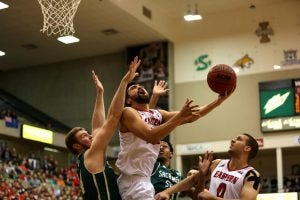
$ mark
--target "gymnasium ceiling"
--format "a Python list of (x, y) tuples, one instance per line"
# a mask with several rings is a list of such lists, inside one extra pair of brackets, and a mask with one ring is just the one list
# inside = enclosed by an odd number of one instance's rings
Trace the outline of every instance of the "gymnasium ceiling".
[[(210, 16), (236, 10), (249, 10), (252, 4), (256, 6), (256, 9), (276, 3), (281, 3), (288, 0), (82, 0), (74, 19), (75, 36), (80, 38), (80, 42), (68, 45), (62, 44), (56, 40), (57, 36), (48, 36), (40, 31), (43, 23), (43, 18), (40, 6), (37, 0), (0, 0), (10, 6), (9, 8), (0, 10), (0, 50), (6, 52), (5, 56), (0, 57), (0, 70), (9, 70), (19, 68), (41, 65), (80, 58), (106, 54), (123, 51), (126, 47), (131, 46), (148, 43), (152, 41), (165, 40), (176, 42), (188, 37), (186, 29), (195, 27), (202, 28), (204, 20), (209, 20)], [(183, 15), (187, 12), (189, 4), (193, 10), (196, 3), (199, 11), (204, 19), (196, 22), (184, 22)], [(112, 35), (106, 35), (101, 32), (108, 29), (115, 29), (119, 33)], [(150, 19), (143, 15), (143, 6), (151, 11), (152, 18)]]

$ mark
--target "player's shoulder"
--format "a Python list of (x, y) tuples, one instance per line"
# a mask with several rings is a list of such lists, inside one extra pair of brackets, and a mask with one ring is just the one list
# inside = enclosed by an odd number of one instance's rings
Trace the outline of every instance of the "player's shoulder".
[(124, 130), (123, 130), (122, 126), (123, 126), (122, 124), (130, 122), (133, 120), (135, 120), (138, 116), (138, 115), (137, 111), (133, 108), (129, 107), (124, 107), (126, 108), (123, 108), (121, 120), (121, 124), (120, 131), (123, 132), (128, 132)]
[(123, 109), (123, 113), (125, 111), (129, 111), (136, 110), (134, 108), (130, 107), (126, 106), (128, 107), (124, 107)]
[(221, 161), (221, 159), (216, 159), (212, 161), (210, 167), (210, 171), (212, 172), (218, 165)]
[(253, 176), (253, 175), (257, 177), (260, 177), (260, 174), (257, 170), (253, 168), (254, 169), (249, 170), (246, 175), (246, 177)]
[(131, 114), (137, 114), (137, 110), (131, 107), (124, 107), (123, 110), (123, 115), (131, 115), (129, 114), (133, 115)]
[(152, 109), (155, 110), (162, 114), (163, 113), (167, 113), (168, 111), (161, 109)]
[(258, 192), (259, 191), (259, 187), (261, 183), (261, 180), (259, 172), (254, 169), (250, 169), (252, 170), (249, 170), (245, 176), (244, 182), (244, 186), (247, 187), (252, 188)]
[(215, 165), (216, 166), (220, 163), (222, 159), (216, 159), (212, 161), (211, 165)]

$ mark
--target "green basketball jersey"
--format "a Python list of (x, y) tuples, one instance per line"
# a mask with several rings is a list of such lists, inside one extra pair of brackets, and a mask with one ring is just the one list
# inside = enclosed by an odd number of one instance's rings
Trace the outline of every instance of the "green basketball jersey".
[(77, 167), (78, 167), (77, 171), (80, 181), (80, 186), (82, 191), (83, 197), (86, 200), (121, 200), (116, 180), (116, 177), (113, 170), (107, 161), (105, 164), (105, 170), (102, 172), (95, 174), (90, 173), (85, 167), (84, 164), (84, 154), (80, 154), (78, 158), (77, 163)]
[[(165, 166), (159, 162), (156, 162), (154, 166), (154, 169), (151, 176), (151, 181), (153, 185), (155, 190), (155, 194), (156, 194), (168, 188), (169, 188), (179, 182), (182, 178), (181, 174), (179, 171), (172, 169), (170, 169)], [(176, 200), (178, 195), (178, 193), (174, 194), (169, 198), (172, 200)]]

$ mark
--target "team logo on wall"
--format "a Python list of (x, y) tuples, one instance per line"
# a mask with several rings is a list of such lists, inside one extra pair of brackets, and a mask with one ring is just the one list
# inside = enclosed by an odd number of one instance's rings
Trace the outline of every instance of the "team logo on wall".
[(283, 66), (284, 65), (287, 65), (300, 64), (300, 60), (297, 59), (297, 50), (289, 50), (285, 51), (284, 49), (283, 53), (284, 51), (284, 61), (282, 61)]
[(260, 42), (261, 43), (265, 43), (270, 42), (270, 40), (269, 35), (273, 35), (273, 33), (274, 33), (272, 28), (270, 27), (269, 26), (269, 22), (268, 22), (264, 21), (266, 22), (261, 22), (259, 23), (259, 27), (257, 28), (255, 32), (258, 37), (261, 37)]
[(246, 68), (250, 68), (251, 66), (254, 62), (254, 60), (247, 55), (249, 54), (247, 54), (241, 58), (234, 63), (234, 67), (240, 67), (242, 69)]
[(210, 60), (208, 60), (208, 55), (206, 54), (202, 54), (204, 55), (200, 55), (194, 62), (197, 71), (201, 71), (207, 69), (212, 63), (212, 61)]

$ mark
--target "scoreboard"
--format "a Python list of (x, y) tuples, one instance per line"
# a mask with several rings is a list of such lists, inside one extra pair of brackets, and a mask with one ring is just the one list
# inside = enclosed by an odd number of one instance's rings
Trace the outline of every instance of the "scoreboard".
[(261, 128), (262, 132), (267, 132), (280, 131), (300, 129), (300, 79), (290, 79), (286, 80), (280, 80), (276, 81), (264, 82), (259, 83), (260, 108)]

